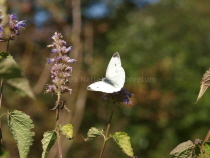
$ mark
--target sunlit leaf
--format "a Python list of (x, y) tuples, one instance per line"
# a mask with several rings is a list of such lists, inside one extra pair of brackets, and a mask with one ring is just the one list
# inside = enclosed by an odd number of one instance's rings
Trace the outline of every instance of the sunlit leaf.
[(87, 139), (86, 137), (85, 141), (89, 141), (96, 137), (101, 136), (99, 135), (103, 135), (103, 130), (98, 129), (94, 127), (91, 127), (88, 132), (87, 135)]
[(206, 142), (204, 145), (204, 146), (203, 150), (206, 152), (202, 152), (205, 154), (205, 157), (210, 158), (210, 142)]
[(12, 56), (5, 52), (1, 52), (0, 55), (0, 77), (2, 78), (9, 79), (13, 78), (22, 77), (22, 74), (20, 69), (16, 63)]
[(54, 144), (56, 142), (57, 138), (57, 133), (54, 129), (53, 131), (48, 131), (44, 133), (43, 138), (41, 141), (42, 143), (43, 150), (42, 154), (42, 158), (46, 158), (47, 156), (47, 155)]
[(133, 150), (131, 146), (130, 138), (127, 133), (123, 132), (116, 132), (110, 136), (112, 136), (112, 137), (119, 146), (123, 151), (124, 153), (130, 157), (134, 157), (133, 158), (135, 157), (134, 154)]
[(201, 83), (200, 91), (196, 102), (200, 99), (208, 88), (210, 84), (210, 69), (208, 70), (207, 70), (203, 76)]
[(25, 78), (11, 78), (13, 79), (9, 79), (5, 81), (12, 87), (15, 92), (15, 90), (21, 94), (23, 95), (21, 96), (27, 96), (33, 99), (35, 98), (34, 94), (29, 84), (29, 81)]
[(180, 144), (174, 149), (171, 151), (170, 155), (174, 158), (192, 158), (197, 157), (195, 154), (194, 150), (195, 146), (192, 141), (189, 140)]
[(34, 94), (29, 84), (29, 81), (24, 77), (23, 76), (21, 70), (18, 66), (15, 61), (11, 55), (5, 52), (0, 52), (0, 78), (4, 78), (8, 85), (9, 85), (14, 89), (12, 90), (17, 91), (24, 96), (27, 96), (33, 99), (35, 98)]
[(10, 112), (8, 115), (8, 125), (11, 132), (15, 140), (18, 147), (20, 158), (27, 158), (28, 156), (29, 151), (33, 141), (34, 132), (29, 131), (34, 127), (34, 125), (32, 121), (29, 116), (24, 113), (20, 111), (15, 110), (15, 111)]
[(73, 139), (73, 128), (72, 124), (67, 124), (65, 125), (60, 128), (63, 135), (64, 135), (69, 139)]

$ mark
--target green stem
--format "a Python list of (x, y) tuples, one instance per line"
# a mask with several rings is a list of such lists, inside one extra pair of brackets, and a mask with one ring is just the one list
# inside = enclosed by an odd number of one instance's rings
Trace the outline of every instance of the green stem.
[(62, 150), (61, 146), (60, 133), (59, 126), (58, 128), (59, 122), (59, 118), (60, 104), (60, 98), (61, 94), (59, 93), (58, 92), (58, 96), (56, 104), (59, 104), (56, 110), (56, 127), (58, 135), (58, 142), (57, 140), (58, 146), (59, 158), (62, 158)]
[(109, 120), (108, 124), (106, 129), (105, 136), (102, 148), (100, 154), (99, 158), (102, 158), (103, 156), (104, 151), (106, 144), (107, 141), (109, 137), (109, 132), (110, 128), (113, 115), (115, 106), (115, 103), (113, 103), (112, 109)]

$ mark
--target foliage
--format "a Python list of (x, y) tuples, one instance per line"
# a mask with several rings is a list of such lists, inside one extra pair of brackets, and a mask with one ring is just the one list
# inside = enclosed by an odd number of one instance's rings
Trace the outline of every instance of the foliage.
[(170, 154), (170, 156), (171, 154), (173, 158), (193, 158), (197, 157), (195, 153), (195, 146), (192, 141), (188, 140), (187, 142), (184, 142), (180, 144), (174, 149), (173, 150)]
[[(185, 1), (175, 1), (171, 2), (162, 1), (152, 6), (141, 8), (141, 12), (137, 9), (129, 10), (124, 17), (119, 13), (117, 17), (118, 21), (114, 21), (110, 25), (110, 30), (103, 36), (104, 40), (109, 42), (104, 47), (107, 54), (117, 50), (121, 54), (122, 58), (128, 59), (124, 65), (127, 78), (126, 88), (132, 89), (135, 96), (135, 100), (136, 106), (128, 111), (124, 108), (125, 113), (129, 118), (127, 131), (132, 134), (132, 143), (136, 156), (148, 158), (152, 157), (159, 158), (166, 157), (166, 153), (170, 153), (171, 149), (177, 144), (184, 141), (187, 138), (195, 138), (199, 134), (204, 135), (209, 127), (209, 102), (207, 98), (202, 98), (204, 99), (195, 105), (196, 97), (198, 93), (200, 79), (202, 75), (209, 66), (209, 55), (210, 49), (208, 32), (210, 27), (208, 20), (210, 16), (210, 12), (206, 9), (210, 4), (207, 2)], [(136, 77), (136, 78), (142, 78), (140, 82), (128, 80)], [(100, 52), (102, 51), (100, 43), (98, 42)], [(198, 127), (197, 129), (191, 130), (192, 127)]]
[(57, 139), (57, 133), (54, 129), (53, 131), (48, 131), (44, 133), (43, 138), (41, 142), (42, 142), (43, 151), (42, 154), (42, 158), (46, 158), (48, 153), (56, 141)]
[(112, 137), (119, 146), (123, 151), (124, 153), (130, 157), (134, 157), (133, 149), (132, 149), (131, 145), (130, 138), (127, 133), (123, 132), (116, 132), (110, 136), (112, 136)]
[(21, 69), (20, 69), (15, 61), (11, 55), (6, 52), (0, 52), (0, 76), (5, 79), (6, 79), (7, 84), (15, 91), (17, 91), (24, 96), (25, 95), (33, 99), (35, 98), (34, 93), (33, 93), (28, 80), (24, 77), (23, 77)]
[(210, 157), (210, 144), (209, 142), (205, 142), (205, 143), (201, 145), (200, 143), (195, 143), (198, 142), (202, 142), (198, 140), (194, 141), (196, 142), (194, 143), (190, 140), (187, 141), (180, 144), (175, 148), (171, 151), (170, 155), (174, 158), (206, 158)]
[[(131, 135), (131, 142), (135, 153), (138, 157), (151, 158), (160, 158), (167, 157), (174, 146), (189, 139), (194, 139), (205, 134), (209, 127), (209, 113), (210, 109), (208, 96), (210, 93), (207, 89), (205, 96), (195, 105), (194, 105), (199, 89), (199, 82), (202, 75), (209, 67), (210, 52), (209, 37), (210, 1), (170, 0), (161, 0), (156, 4), (137, 7), (129, 1), (120, 1), (110, 12), (110, 16), (102, 19), (88, 19), (84, 12), (82, 19), (82, 30), (81, 35), (84, 45), (76, 44), (73, 45), (75, 49), (82, 49), (83, 54), (75, 53), (74, 55), (82, 59), (78, 62), (85, 63), (72, 73), (80, 73), (84, 76), (88, 75), (100, 77), (104, 74), (105, 68), (111, 54), (117, 51), (121, 53), (121, 58), (126, 60), (123, 64), (126, 73), (127, 81), (124, 87), (135, 94), (133, 101), (134, 105), (120, 106), (113, 119), (113, 124), (117, 124), (113, 128), (117, 131), (122, 130)], [(72, 5), (69, 1), (58, 1), (54, 2), (40, 1), (34, 3), (30, 0), (22, 3), (15, 1), (8, 1), (9, 8), (9, 12), (17, 12), (20, 19), (28, 19), (27, 28), (23, 30), (20, 36), (10, 43), (10, 50), (12, 57), (18, 62), (23, 72), (18, 68), (12, 68), (12, 75), (22, 78), (22, 72), (28, 78), (36, 94), (37, 100), (32, 101), (30, 98), (18, 98), (5, 85), (3, 102), (4, 104), (3, 110), (7, 107), (23, 110), (33, 118), (37, 126), (36, 130), (37, 136), (35, 140), (38, 143), (44, 131), (54, 125), (54, 117), (51, 112), (46, 112), (46, 106), (54, 105), (54, 101), (51, 96), (43, 94), (44, 85), (49, 76), (45, 68), (45, 56), (49, 56), (49, 52), (46, 48), (50, 37), (54, 31), (59, 31), (70, 40), (75, 41), (76, 37), (72, 33), (75, 23), (70, 12)], [(73, 101), (68, 102), (68, 106), (79, 111), (82, 116), (84, 110), (84, 116), (82, 121), (74, 122), (79, 127), (81, 122), (81, 128), (75, 129), (79, 134), (75, 134), (76, 140), (70, 150), (66, 148), (67, 157), (98, 157), (95, 152), (101, 140), (97, 140), (88, 145), (80, 141), (80, 136), (86, 132), (90, 125), (100, 127), (104, 125), (109, 109), (100, 99), (101, 94), (89, 93), (87, 97), (87, 101), (85, 109), (81, 109), (81, 103), (85, 97), (81, 98), (85, 91), (76, 89), (83, 86), (76, 85), (73, 79), (72, 85), (72, 89), (75, 90), (74, 96), (64, 98)], [(27, 92), (33, 92), (28, 89), (22, 90), (23, 85), (30, 85), (24, 81), (20, 86), (14, 86), (18, 80), (9, 82), (5, 78), (11, 76), (8, 71), (4, 71), (5, 80), (12, 86), (15, 90), (16, 94), (22, 94), (30, 96)], [(106, 157), (125, 157), (117, 148), (108, 146), (109, 151)], [(41, 157), (41, 144), (32, 149), (30, 157)], [(81, 7), (83, 11), (91, 5), (95, 5), (95, 1), (81, 1)], [(63, 121), (79, 120), (76, 111), (75, 115), (70, 118), (63, 116)], [(4, 64), (0, 61), (0, 76), (3, 76), (1, 72), (11, 64)], [(9, 148), (12, 157), (17, 157), (15, 148)], [(13, 142), (9, 139), (5, 146), (10, 146)], [(128, 80), (133, 78), (140, 79), (139, 81)]]
[(103, 135), (103, 130), (98, 129), (94, 127), (92, 127), (88, 130), (87, 137), (85, 140), (85, 141), (89, 141), (96, 137)]
[(73, 128), (72, 124), (67, 124), (61, 127), (60, 128), (61, 131), (63, 135), (67, 137), (69, 139), (73, 139), (74, 135), (73, 137)]
[(210, 74), (210, 70), (207, 70), (205, 74), (203, 76), (201, 83), (200, 91), (198, 96), (197, 101), (201, 98), (209, 86), (210, 84), (209, 80)]
[(16, 63), (13, 58), (9, 53), (5, 52), (0, 52), (0, 73), (1, 77), (6, 79), (17, 78), (22, 77), (22, 74), (20, 69)]
[(34, 127), (34, 125), (32, 121), (29, 116), (20, 111), (14, 110), (16, 111), (9, 112), (8, 117), (8, 125), (11, 132), (15, 140), (18, 147), (20, 158), (27, 158), (29, 153), (29, 151), (33, 141), (34, 132), (29, 131)]

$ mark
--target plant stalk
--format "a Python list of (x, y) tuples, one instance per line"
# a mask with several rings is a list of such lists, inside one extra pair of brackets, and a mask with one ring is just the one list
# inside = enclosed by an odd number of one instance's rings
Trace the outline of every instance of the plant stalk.
[(115, 106), (115, 103), (113, 103), (112, 110), (110, 115), (108, 124), (106, 129), (104, 141), (100, 154), (99, 158), (102, 158), (103, 156), (104, 151), (106, 144), (107, 141), (109, 136), (109, 132), (110, 128), (113, 115)]
[[(3, 138), (2, 134), (1, 121), (1, 117), (5, 114), (2, 114), (0, 118), (0, 144), (1, 146), (0, 151), (2, 154), (3, 150)], [(3, 83), (4, 81), (2, 77), (0, 84), (0, 109), (1, 111), (2, 104), (3, 90)], [(8, 54), (9, 44), (9, 39), (7, 43), (6, 51)]]
[(61, 94), (59, 93), (58, 92), (58, 96), (56, 104), (58, 104), (58, 106), (56, 110), (56, 127), (58, 135), (58, 138), (57, 142), (58, 146), (59, 158), (62, 158), (62, 150), (61, 146), (60, 131), (58, 126), (59, 124), (59, 119), (60, 105), (60, 98)]

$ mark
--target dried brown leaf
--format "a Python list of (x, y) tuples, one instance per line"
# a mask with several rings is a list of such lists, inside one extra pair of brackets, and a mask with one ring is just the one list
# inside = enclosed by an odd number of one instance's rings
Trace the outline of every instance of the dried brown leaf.
[(203, 95), (210, 85), (210, 69), (208, 70), (207, 70), (203, 76), (201, 83), (200, 91), (196, 102), (197, 104), (197, 102)]

